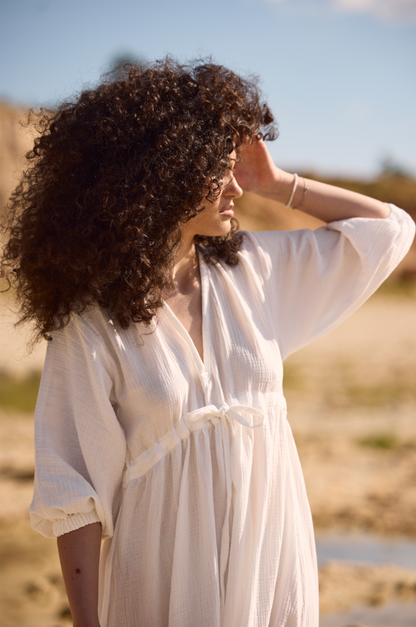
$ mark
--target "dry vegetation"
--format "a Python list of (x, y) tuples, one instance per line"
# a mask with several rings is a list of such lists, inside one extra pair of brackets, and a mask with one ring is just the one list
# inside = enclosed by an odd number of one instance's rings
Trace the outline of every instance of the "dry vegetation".
[(369, 566), (329, 562), (320, 569), (320, 602), (321, 614), (349, 610), (355, 605), (362, 605), (367, 604), (374, 607), (381, 606), (390, 601), (414, 602), (416, 598), (416, 571), (409, 569), (396, 567), (389, 565), (375, 567)]
[[(315, 525), (321, 528), (369, 529), (379, 533), (416, 536), (416, 331), (416, 248), (413, 248), (390, 282), (339, 328), (326, 337), (290, 357), (286, 363), (285, 387), (289, 408), (289, 417), (301, 458)], [(54, 543), (30, 530), (27, 513), (33, 486), (33, 409), (45, 347), (41, 346), (29, 359), (25, 354), (26, 334), (12, 331), (13, 316), (8, 313), (14, 299), (2, 294), (0, 301), (0, 432), (2, 447), (0, 466), (0, 486), (3, 504), (0, 513), (0, 558), (3, 564), (0, 582), (1, 627), (69, 626), (70, 618)], [(320, 569), (322, 613), (345, 610), (359, 604), (379, 605), (393, 599), (416, 602), (416, 571), (389, 566), (360, 566), (331, 562)], [(0, 169), (0, 202), (2, 206), (16, 182), (15, 172), (31, 142), (30, 132), (19, 130), (18, 121), (23, 112), (0, 105), (0, 140), (3, 164)], [(237, 205), (242, 228), (252, 229), (317, 227), (320, 223), (299, 212), (281, 211), (274, 204), (246, 194)], [(331, 181), (397, 203), (416, 217), (416, 181), (396, 172), (387, 172), (374, 182)]]

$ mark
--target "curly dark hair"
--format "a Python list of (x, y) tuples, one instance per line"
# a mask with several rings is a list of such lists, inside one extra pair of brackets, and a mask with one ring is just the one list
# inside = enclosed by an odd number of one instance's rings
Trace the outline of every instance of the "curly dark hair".
[[(84, 90), (78, 97), (64, 102), (54, 111), (42, 110), (35, 120), (39, 134), (32, 149), (26, 156), (30, 163), (8, 205), (7, 241), (1, 264), (2, 276), (17, 288), (21, 314), (20, 322), (34, 321), (36, 340), (66, 325), (72, 313), (81, 313), (87, 306), (96, 303), (108, 310), (115, 321), (124, 329), (133, 321), (149, 324), (162, 302), (162, 291), (170, 285), (173, 260), (180, 238), (180, 224), (195, 216), (204, 199), (213, 202), (217, 197), (225, 171), (230, 167), (230, 154), (258, 135), (271, 141), (278, 135), (273, 116), (262, 98), (256, 78), (244, 79), (222, 66), (206, 61), (183, 66), (169, 58), (144, 66), (126, 65), (123, 76), (106, 76), (97, 88)], [(208, 263), (214, 263), (220, 259), (235, 266), (242, 239), (234, 220), (227, 237), (195, 237)]]

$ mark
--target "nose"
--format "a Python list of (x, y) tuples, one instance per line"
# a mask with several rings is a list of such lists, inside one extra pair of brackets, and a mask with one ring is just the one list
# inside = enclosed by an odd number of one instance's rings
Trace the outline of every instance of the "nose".
[(237, 182), (236, 178), (233, 176), (230, 182), (224, 190), (224, 194), (231, 197), (236, 198), (242, 197), (243, 191), (242, 189)]

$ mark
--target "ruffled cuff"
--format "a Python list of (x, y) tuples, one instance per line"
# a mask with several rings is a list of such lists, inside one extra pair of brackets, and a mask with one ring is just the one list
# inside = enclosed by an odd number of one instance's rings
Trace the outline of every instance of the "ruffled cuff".
[(56, 519), (53, 523), (53, 532), (56, 537), (61, 536), (69, 532), (74, 531), (89, 524), (97, 522), (101, 522), (95, 509), (94, 509), (87, 513), (71, 514), (65, 519)]

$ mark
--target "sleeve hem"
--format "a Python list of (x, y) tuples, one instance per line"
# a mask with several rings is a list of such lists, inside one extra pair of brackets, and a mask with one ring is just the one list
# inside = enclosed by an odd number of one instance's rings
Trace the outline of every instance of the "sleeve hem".
[(97, 522), (101, 522), (99, 517), (95, 509), (87, 513), (70, 515), (65, 519), (58, 519), (53, 522), (53, 532), (56, 537), (61, 536), (69, 532), (74, 531), (89, 524)]

